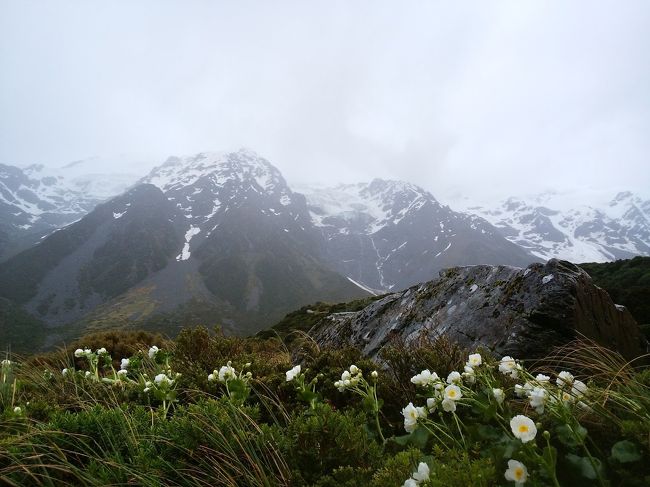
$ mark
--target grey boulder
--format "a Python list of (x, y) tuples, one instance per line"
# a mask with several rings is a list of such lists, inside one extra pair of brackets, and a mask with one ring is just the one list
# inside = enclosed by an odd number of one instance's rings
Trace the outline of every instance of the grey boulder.
[(570, 262), (553, 259), (544, 264), (534, 263), (524, 269), (508, 266), (493, 266), (483, 265), (456, 267), (441, 271), (438, 278), (386, 296), (358, 312), (331, 315), (312, 328), (310, 335), (323, 347), (359, 346), (368, 356), (374, 357), (396, 337), (412, 342), (423, 333), (433, 337), (444, 335), (472, 351), (482, 345), (497, 354), (529, 359), (543, 357), (555, 346), (562, 345), (582, 335), (619, 352), (629, 360), (646, 352), (647, 344), (636, 322), (627, 309), (614, 303), (606, 291), (596, 286), (586, 272)]

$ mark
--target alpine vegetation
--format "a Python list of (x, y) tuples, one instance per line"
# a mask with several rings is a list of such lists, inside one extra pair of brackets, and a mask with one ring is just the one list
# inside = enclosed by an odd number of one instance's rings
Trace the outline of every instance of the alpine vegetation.
[[(646, 485), (650, 477), (648, 433), (650, 429), (650, 384), (648, 371), (591, 342), (577, 342), (534, 364), (511, 356), (495, 357), (486, 350), (467, 351), (442, 339), (424, 343), (407, 353), (401, 344), (388, 347), (376, 362), (354, 348), (320, 349), (306, 335), (287, 344), (278, 338), (240, 338), (211, 334), (206, 328), (185, 329), (174, 341), (158, 340), (156, 345), (131, 342), (133, 334), (89, 335), (74, 348), (36, 357), (5, 357), (0, 368), (0, 482), (9, 485), (248, 485), (381, 486), (600, 485)], [(156, 340), (145, 333), (138, 338)]]

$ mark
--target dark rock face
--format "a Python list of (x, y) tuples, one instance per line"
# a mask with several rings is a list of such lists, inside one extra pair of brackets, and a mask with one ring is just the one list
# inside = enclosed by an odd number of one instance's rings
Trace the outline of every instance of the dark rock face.
[(544, 356), (555, 346), (565, 344), (581, 334), (607, 347), (618, 351), (628, 359), (645, 353), (647, 345), (634, 319), (625, 308), (614, 304), (606, 292), (593, 284), (589, 275), (578, 267), (566, 261), (551, 260), (545, 264), (533, 264), (524, 269), (506, 266), (473, 266), (452, 268), (441, 272), (439, 278), (410, 288), (400, 293), (389, 295), (358, 312), (333, 315), (314, 327), (310, 333), (321, 346), (357, 345), (373, 358), (394, 336), (412, 340), (424, 333), (434, 336), (444, 335), (471, 350), (483, 345), (497, 354), (530, 359)]

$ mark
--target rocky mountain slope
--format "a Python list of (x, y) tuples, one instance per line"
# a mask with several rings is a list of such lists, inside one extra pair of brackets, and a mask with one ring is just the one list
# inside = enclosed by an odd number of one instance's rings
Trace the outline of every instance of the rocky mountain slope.
[(468, 213), (480, 215), (494, 224), (507, 239), (543, 259), (559, 258), (577, 262), (603, 262), (631, 258), (638, 255), (650, 255), (650, 201), (630, 192), (623, 192), (613, 195), (599, 193), (587, 195), (577, 192), (573, 194), (545, 193), (526, 198), (510, 198), (495, 207), (478, 206), (465, 202), (465, 208)]
[(136, 178), (128, 174), (118, 174), (89, 172), (87, 161), (76, 161), (61, 168), (47, 168), (42, 165), (32, 165), (22, 169), (15, 166), (0, 164), (0, 262), (36, 244), (40, 239), (58, 229), (78, 220), (89, 212), (99, 203), (124, 191)]
[(607, 293), (593, 284), (589, 275), (578, 267), (565, 261), (552, 260), (545, 264), (534, 263), (524, 269), (506, 266), (483, 266), (455, 267), (442, 272), (438, 278), (412, 287), (402, 292), (388, 295), (357, 312), (336, 314), (319, 322), (309, 333), (320, 345), (336, 347), (356, 344), (367, 354), (374, 357), (394, 338), (404, 339), (407, 343), (423, 334), (433, 337), (444, 335), (471, 350), (481, 346), (486, 347), (498, 355), (532, 358), (544, 356), (556, 345), (564, 344), (581, 334), (620, 352), (629, 359), (646, 352), (647, 344), (636, 322), (624, 307), (615, 305)]
[(0, 264), (0, 296), (9, 298), (52, 326), (75, 322), (84, 327), (132, 325), (164, 313), (174, 313), (185, 307), (175, 326), (183, 326), (185, 317), (197, 307), (232, 331), (251, 332), (271, 324), (288, 311), (317, 300), (341, 301), (366, 295), (365, 291), (330, 269), (322, 263), (319, 235), (312, 226), (304, 197), (293, 193), (275, 167), (251, 152), (241, 151), (235, 153), (202, 154), (182, 160), (172, 159), (155, 169), (132, 190), (99, 206), (85, 217), (45, 238), (36, 246)]
[(406, 182), (375, 179), (370, 183), (323, 188), (303, 187), (302, 191), (306, 194), (312, 219), (323, 234), (327, 258), (338, 271), (369, 288), (381, 291), (402, 289), (413, 284), (431, 279), (441, 269), (455, 265), (492, 264), (526, 265), (538, 259), (504, 238), (499, 231), (483, 218), (456, 212), (441, 204), (429, 193), (420, 187)]

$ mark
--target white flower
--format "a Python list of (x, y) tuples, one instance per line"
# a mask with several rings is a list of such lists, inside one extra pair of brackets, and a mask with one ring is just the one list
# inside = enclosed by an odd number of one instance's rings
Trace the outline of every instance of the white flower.
[(345, 390), (345, 386), (343, 385), (342, 381), (336, 381), (335, 380), (334, 385), (339, 391), (339, 392), (343, 392)]
[(451, 384), (446, 387), (444, 391), (444, 398), (447, 399), (454, 401), (458, 400), (462, 397), (462, 393), (460, 388), (456, 385), (455, 384)]
[(150, 388), (154, 385), (153, 384), (151, 381), (146, 381), (145, 383), (145, 387)]
[(499, 364), (499, 370), (502, 374), (506, 375), (510, 375), (513, 379), (518, 377), (518, 365), (515, 360), (515, 359), (509, 356), (504, 356), (501, 360)]
[(361, 371), (360, 370), (356, 365), (351, 365), (349, 368), (350, 373), (353, 374), (357, 374)]
[(566, 371), (563, 371), (558, 374), (558, 378), (556, 379), (556, 383), (559, 387), (563, 387), (564, 385), (571, 386), (574, 380), (574, 376), (570, 373)]
[(464, 371), (462, 375), (469, 384), (474, 384), (476, 381), (476, 377), (474, 369), (470, 366), (466, 365), (464, 368)]
[(430, 474), (430, 470), (428, 465), (424, 462), (420, 462), (417, 471), (412, 474), (412, 477), (418, 484), (425, 481), (429, 480)]
[(377, 374), (379, 373), (375, 370), (371, 372), (371, 376), (373, 379), (377, 379), (379, 374)]
[(351, 385), (351, 381), (350, 379), (346, 379), (342, 381), (342, 383), (345, 387), (349, 387)]
[(74, 356), (78, 358), (83, 356), (84, 355), (84, 351), (83, 350), (79, 348), (80, 349), (76, 349), (74, 353)]
[(514, 391), (518, 398), (529, 396), (530, 392), (533, 388), (533, 385), (527, 382), (523, 386), (518, 384), (515, 385)]
[(293, 380), (300, 374), (301, 370), (301, 366), (300, 364), (295, 366), (286, 372), (286, 382), (289, 382)]
[(69, 373), (69, 370), (67, 368), (63, 368), (65, 369), (62, 369), (62, 375), (65, 376)]
[(83, 354), (87, 356), (92, 354), (92, 353), (91, 349), (87, 348), (83, 350)]
[(448, 376), (447, 378), (447, 382), (448, 384), (459, 383), (461, 382), (461, 375), (460, 373), (456, 371), (452, 371)]
[(215, 373), (212, 373), (208, 375), (208, 381), (212, 382), (212, 381), (216, 380), (216, 376)]
[(523, 415), (517, 415), (511, 419), (510, 424), (511, 429), (515, 437), (519, 439), (524, 443), (525, 443), (534, 439), (537, 433), (537, 429), (534, 422), (529, 418)]
[(517, 487), (522, 486), (526, 482), (528, 475), (527, 469), (525, 465), (518, 461), (512, 459), (508, 461), (508, 468), (505, 473), (506, 480), (510, 481), (514, 481)]
[(102, 347), (102, 348), (96, 350), (97, 355), (107, 354), (107, 352), (106, 348)]
[(418, 485), (418, 484), (414, 479), (410, 478), (406, 480), (402, 486), (403, 487), (417, 487)]
[(427, 403), (427, 408), (429, 411), (431, 413), (435, 411), (437, 407), (437, 400), (434, 398), (427, 398), (426, 405)]
[(341, 378), (342, 381), (350, 380), (351, 376), (350, 372), (346, 370), (342, 373)]
[(92, 375), (91, 374), (90, 371), (86, 371), (85, 373), (85, 377), (88, 378)]
[(16, 414), (21, 414), (22, 412), (22, 408), (18, 406), (16, 406), (13, 411), (15, 415)]
[(455, 412), (456, 410), (456, 402), (453, 400), (446, 398), (442, 401), (441, 405), (444, 411), (449, 412)]
[(144, 393), (148, 393), (151, 389), (150, 387), (145, 387), (143, 391)]
[(126, 377), (126, 376), (128, 373), (129, 372), (125, 369), (122, 369), (118, 371), (117, 372), (118, 377)]
[(565, 391), (560, 391), (560, 395), (561, 399), (564, 403), (570, 403), (574, 402), (575, 398), (569, 392)]
[(426, 417), (426, 410), (421, 407), (416, 407), (410, 402), (402, 411), (404, 418), (404, 426), (406, 431), (410, 433), (415, 430), (417, 426), (417, 422), (418, 418)]
[(470, 367), (477, 367), (481, 365), (482, 363), (482, 358), (480, 354), (476, 353), (474, 354), (470, 354), (467, 363)]
[(153, 360), (158, 352), (159, 352), (159, 348), (158, 347), (154, 345), (149, 349), (148, 354), (149, 358)]
[(498, 404), (502, 404), (504, 400), (505, 396), (503, 390), (499, 388), (493, 388), (492, 391), (493, 395), (495, 399)]
[(8, 359), (4, 359), (3, 361), (2, 359), (1, 365), (4, 367), (10, 366), (12, 362)]
[(425, 387), (439, 380), (439, 377), (436, 372), (432, 373), (427, 369), (426, 369), (421, 372), (410, 379), (413, 384)]
[(162, 373), (155, 376), (154, 381), (158, 386), (165, 385), (172, 385), (174, 381), (165, 374)]
[(234, 368), (229, 364), (232, 362), (228, 362), (228, 365), (223, 366), (219, 369), (218, 376), (220, 382), (226, 382), (229, 380), (236, 378), (236, 372)]
[(130, 361), (128, 358), (123, 358), (122, 360), (121, 358), (121, 363), (120, 367), (122, 370), (126, 370), (128, 368)]
[(542, 374), (538, 374), (535, 379), (538, 383), (547, 383), (550, 381), (550, 377), (546, 375)]
[(530, 403), (531, 407), (535, 408), (535, 409), (538, 414), (542, 414), (544, 411), (544, 407), (547, 396), (547, 392), (544, 388), (540, 387), (536, 387), (529, 393)]
[(571, 394), (577, 398), (579, 398), (586, 394), (588, 390), (588, 387), (582, 381), (575, 379), (573, 383)]

